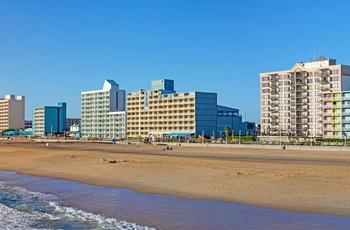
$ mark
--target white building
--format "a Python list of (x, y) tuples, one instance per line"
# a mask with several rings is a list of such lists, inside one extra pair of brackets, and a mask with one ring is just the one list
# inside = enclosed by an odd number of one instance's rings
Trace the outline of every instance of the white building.
[(126, 120), (125, 91), (119, 89), (119, 85), (113, 80), (105, 80), (102, 90), (98, 90), (83, 92), (81, 93), (82, 97), (81, 131), (83, 136), (84, 136), (108, 139), (115, 138), (125, 138), (126, 130)]
[(10, 129), (23, 129), (24, 127), (25, 111), (25, 97), (23, 96), (19, 96), (15, 97), (14, 95), (6, 95), (5, 98), (1, 98), (0, 101), (0, 131), (2, 131)]

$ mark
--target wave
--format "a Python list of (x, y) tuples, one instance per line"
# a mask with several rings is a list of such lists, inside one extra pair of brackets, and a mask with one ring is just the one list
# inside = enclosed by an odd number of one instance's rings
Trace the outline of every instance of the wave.
[(25, 188), (9, 186), (0, 183), (0, 229), (109, 229), (148, 230), (155, 229), (145, 226), (141, 226), (135, 223), (118, 220), (114, 218), (108, 218), (101, 215), (87, 212), (68, 206), (60, 205), (56, 196), (49, 194), (44, 194), (26, 190)]

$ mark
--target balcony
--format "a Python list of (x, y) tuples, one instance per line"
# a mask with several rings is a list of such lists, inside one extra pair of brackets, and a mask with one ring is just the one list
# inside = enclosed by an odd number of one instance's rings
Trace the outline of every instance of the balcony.
[(319, 90), (324, 91), (329, 91), (330, 89), (330, 87), (321, 87), (321, 89)]

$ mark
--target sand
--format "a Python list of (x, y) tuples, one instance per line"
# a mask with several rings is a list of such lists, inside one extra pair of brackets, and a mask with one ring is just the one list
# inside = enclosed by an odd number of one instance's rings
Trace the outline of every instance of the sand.
[[(350, 217), (350, 151), (337, 152), (257, 149), (172, 146), (173, 150), (160, 150), (163, 146), (146, 144), (140, 145), (124, 145), (81, 142), (77, 143), (52, 143), (50, 147), (44, 143), (7, 141), (0, 141), (0, 170), (7, 170), (27, 174), (72, 180), (93, 185), (128, 188), (145, 193), (166, 194), (180, 197), (196, 199), (212, 199), (269, 208), (298, 212), (337, 215)], [(116, 163), (107, 163), (111, 160), (116, 160)]]

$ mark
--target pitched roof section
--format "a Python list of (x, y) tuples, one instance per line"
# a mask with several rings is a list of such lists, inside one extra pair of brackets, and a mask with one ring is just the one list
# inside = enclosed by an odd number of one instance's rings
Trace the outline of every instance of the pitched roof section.
[(315, 60), (318, 61), (326, 61), (327, 59), (322, 55), (321, 55)]
[(113, 80), (108, 80), (106, 79), (104, 83), (103, 90), (111, 90), (113, 88), (118, 90), (119, 89), (119, 85)]
[(114, 80), (105, 80), (112, 85), (115, 85), (119, 86)]

